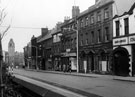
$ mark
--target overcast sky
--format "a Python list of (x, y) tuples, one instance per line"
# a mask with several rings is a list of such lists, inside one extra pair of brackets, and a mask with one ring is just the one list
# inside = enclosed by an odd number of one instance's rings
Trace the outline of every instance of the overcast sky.
[[(2, 42), (3, 50), (8, 50), (8, 42), (12, 37), (15, 43), (15, 50), (23, 52), (23, 47), (27, 45), (33, 35), (37, 36), (41, 35), (41, 29), (39, 28), (45, 27), (49, 27), (47, 28), (51, 29), (55, 26), (57, 22), (61, 21), (63, 22), (65, 16), (69, 16), (71, 17), (72, 6), (75, 5), (79, 6), (81, 12), (85, 10), (89, 7), (95, 3), (95, 0), (0, 0), (1, 2), (2, 7), (5, 8), (5, 11), (7, 14), (5, 21), (4, 20), (3, 26), (8, 26), (10, 23), (11, 27), (7, 34), (3, 39)], [(3, 32), (1, 31), (5, 28), (1, 27), (0, 31)], [(15, 28), (17, 27), (23, 27), (21, 28)]]

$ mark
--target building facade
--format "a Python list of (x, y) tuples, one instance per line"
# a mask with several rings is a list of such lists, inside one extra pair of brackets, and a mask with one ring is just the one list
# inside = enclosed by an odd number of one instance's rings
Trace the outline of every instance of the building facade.
[[(105, 73), (109, 73), (111, 68), (112, 62), (111, 62), (112, 42), (112, 36), (113, 26), (112, 17), (113, 19), (112, 12), (112, 7), (113, 1), (111, 0), (104, 1), (106, 0), (99, 0), (96, 4), (90, 7), (79, 15), (78, 19), (79, 40), (79, 70), (80, 72), (84, 72), (85, 69), (87, 73), (88, 72), (96, 72)], [(100, 1), (100, 3), (98, 2)]]
[(134, 26), (135, 28), (135, 23), (132, 21), (135, 21), (135, 17), (134, 19), (135, 13), (135, 2), (128, 12), (123, 13), (123, 15), (119, 16), (115, 16), (114, 20), (113, 21), (113, 26), (114, 24), (113, 31), (114, 31), (113, 36), (113, 58), (114, 60), (113, 71), (115, 75), (130, 76), (134, 76), (135, 74), (135, 45), (134, 46), (135, 42), (135, 30)]
[(77, 71), (77, 17), (79, 16), (80, 12), (80, 10), (78, 6), (73, 6), (72, 9), (72, 18), (70, 19), (65, 19), (63, 25), (61, 27), (62, 32), (61, 41), (61, 62), (63, 63), (60, 63), (64, 66), (65, 64), (66, 70), (67, 71), (68, 71), (70, 67), (72, 71)]
[(31, 48), (32, 50), (31, 46), (31, 42), (30, 42), (27, 44), (28, 45), (23, 48), (24, 50), (24, 64), (25, 68), (32, 69), (34, 69), (35, 66), (33, 66), (31, 56), (32, 55)]
[(41, 38), (37, 41), (39, 50), (37, 51), (41, 52), (39, 54), (39, 60), (40, 60), (39, 64), (41, 65), (41, 69), (46, 70), (51, 70), (53, 68), (52, 63), (52, 40), (53, 42), (52, 38), (53, 30), (48, 30), (48, 28), (43, 28), (41, 29), (42, 35), (41, 33)]
[(52, 60), (53, 70), (60, 71), (62, 71), (62, 67), (61, 56), (61, 40), (62, 32), (60, 26), (61, 28), (62, 23), (57, 23), (56, 27), (54, 29), (54, 33), (52, 35), (53, 40), (52, 47)]

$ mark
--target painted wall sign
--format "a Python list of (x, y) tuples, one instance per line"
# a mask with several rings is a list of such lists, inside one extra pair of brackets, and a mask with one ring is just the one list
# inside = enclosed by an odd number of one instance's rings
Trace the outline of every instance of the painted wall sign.
[(135, 36), (129, 36), (129, 44), (134, 44), (135, 42)]
[(116, 45), (123, 45), (128, 44), (128, 37), (122, 37), (124, 38), (119, 38), (113, 39), (113, 43), (114, 47)]

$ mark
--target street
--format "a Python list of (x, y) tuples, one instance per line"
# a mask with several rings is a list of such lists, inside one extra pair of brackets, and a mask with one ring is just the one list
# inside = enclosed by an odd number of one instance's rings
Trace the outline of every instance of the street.
[(17, 74), (25, 76), (38, 80), (43, 81), (49, 84), (53, 84), (62, 88), (62, 87), (66, 88), (67, 86), (67, 89), (71, 88), (71, 92), (73, 90), (78, 90), (78, 93), (83, 91), (85, 93), (90, 93), (105, 97), (134, 97), (135, 95), (135, 91), (134, 93), (135, 87), (135, 83), (133, 82), (129, 82), (113, 80), (105, 79), (101, 78), (85, 77), (75, 76), (59, 74), (49, 73), (40, 72), (24, 70), (20, 69), (14, 69), (14, 73)]

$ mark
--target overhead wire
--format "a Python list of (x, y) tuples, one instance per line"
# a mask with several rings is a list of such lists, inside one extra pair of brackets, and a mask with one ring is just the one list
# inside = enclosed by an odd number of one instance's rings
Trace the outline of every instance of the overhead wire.
[[(36, 28), (32, 27), (23, 27), (19, 26), (21, 27), (17, 26), (10, 26), (10, 28), (17, 29), (42, 29), (40, 28), (36, 27), (38, 28), (34, 27)], [(9, 27), (7, 26), (0, 26), (1, 27)]]

